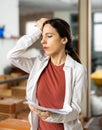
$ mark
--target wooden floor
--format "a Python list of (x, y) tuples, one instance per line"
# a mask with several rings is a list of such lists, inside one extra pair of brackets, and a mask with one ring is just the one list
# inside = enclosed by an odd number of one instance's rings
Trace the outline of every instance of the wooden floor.
[(9, 115), (1, 114), (0, 115), (0, 130), (30, 130), (30, 125), (28, 121), (28, 118), (29, 110), (24, 110), (26, 111), (23, 111), (17, 114), (17, 117), (15, 118), (11, 117), (13, 118), (9, 117)]
[(7, 129), (14, 130), (30, 130), (30, 125), (28, 121), (27, 120), (23, 120), (17, 119), (10, 118), (0, 121), (0, 130), (9, 130)]

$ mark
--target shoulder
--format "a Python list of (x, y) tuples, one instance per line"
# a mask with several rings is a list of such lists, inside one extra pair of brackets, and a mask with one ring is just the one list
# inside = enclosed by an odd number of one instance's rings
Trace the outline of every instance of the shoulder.
[(74, 73), (77, 79), (83, 79), (85, 82), (87, 78), (87, 71), (86, 66), (82, 64), (77, 62), (78, 61), (74, 61), (75, 64), (74, 69)]
[(74, 64), (75, 69), (78, 69), (80, 71), (85, 71), (86, 70), (86, 66), (74, 60), (75, 66)]
[(73, 69), (73, 71), (80, 73), (81, 72), (85, 72), (86, 70), (86, 69), (85, 65), (82, 64), (73, 59), (71, 56), (67, 55), (66, 64), (65, 62), (66, 66), (67, 66)]

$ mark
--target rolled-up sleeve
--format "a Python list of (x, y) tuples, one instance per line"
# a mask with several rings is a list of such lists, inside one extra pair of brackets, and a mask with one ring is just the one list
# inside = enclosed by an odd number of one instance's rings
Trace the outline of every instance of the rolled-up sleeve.
[(9, 51), (7, 55), (7, 59), (10, 60), (11, 64), (12, 64), (17, 67), (27, 72), (28, 73), (30, 72), (31, 68), (32, 67), (34, 62), (34, 58), (31, 58), (22, 56), (23, 54), (28, 48), (29, 47), (35, 42), (38, 40), (41, 34), (41, 30), (39, 28), (35, 27), (34, 28), (34, 32), (31, 34), (22, 36), (17, 42), (15, 47)]

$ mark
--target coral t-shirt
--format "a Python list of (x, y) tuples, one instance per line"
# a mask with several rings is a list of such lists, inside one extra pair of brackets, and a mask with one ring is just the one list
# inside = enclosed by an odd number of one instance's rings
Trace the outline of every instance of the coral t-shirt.
[[(37, 93), (37, 97), (39, 104), (39, 105), (49, 108), (61, 109), (63, 106), (65, 94), (65, 77), (63, 69), (64, 64), (59, 66), (55, 66), (50, 60), (47, 66), (42, 73), (38, 81)], [(39, 118), (38, 130), (64, 130), (64, 128), (63, 123), (54, 123), (46, 122), (40, 119)]]

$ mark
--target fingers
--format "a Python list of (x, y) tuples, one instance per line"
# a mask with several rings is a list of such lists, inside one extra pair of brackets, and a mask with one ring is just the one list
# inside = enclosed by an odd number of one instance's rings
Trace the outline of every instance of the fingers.
[(32, 111), (35, 113), (43, 120), (49, 117), (50, 116), (50, 112), (46, 111), (42, 111), (33, 107), (33, 106), (29, 104), (29, 107), (31, 110)]
[(36, 26), (42, 30), (43, 23), (47, 20), (49, 19), (46, 18), (42, 18), (36, 22)]
[(31, 111), (33, 111), (38, 114), (38, 113), (41, 111), (37, 109), (32, 105), (30, 104), (28, 105)]
[(45, 112), (41, 111), (38, 116), (43, 120), (49, 117), (50, 116), (50, 112), (45, 111), (47, 112)]

